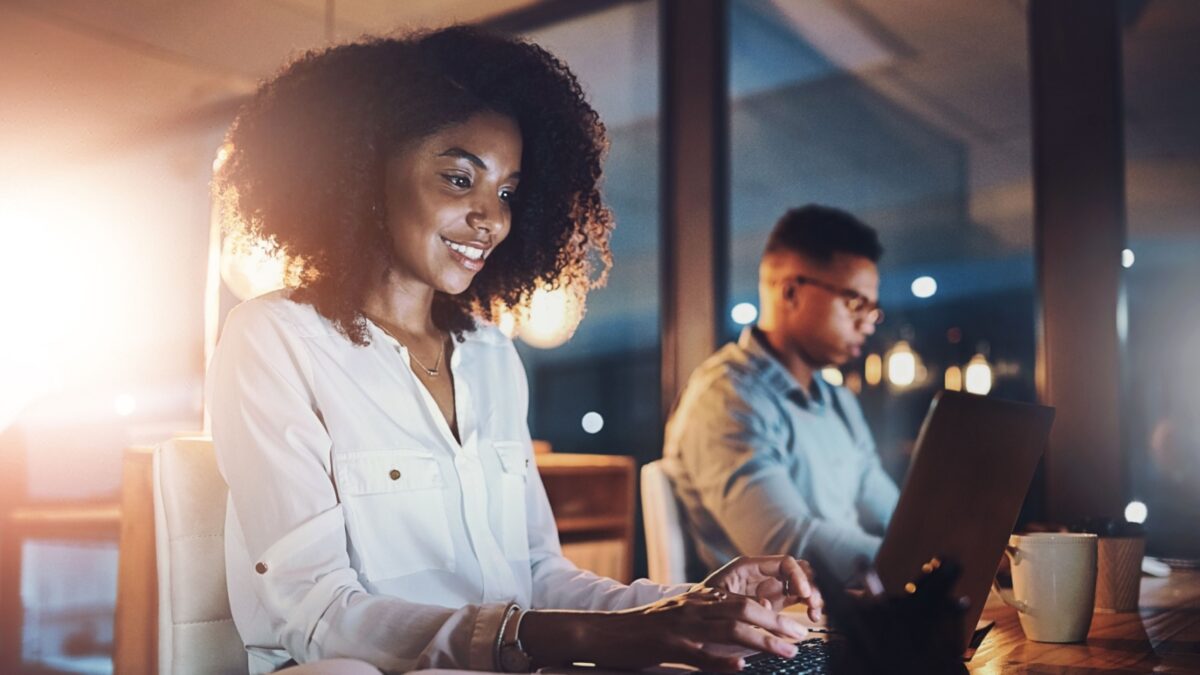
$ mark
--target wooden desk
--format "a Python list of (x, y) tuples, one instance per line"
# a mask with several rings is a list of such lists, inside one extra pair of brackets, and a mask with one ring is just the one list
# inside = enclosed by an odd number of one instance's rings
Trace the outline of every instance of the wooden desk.
[(997, 675), (1011, 673), (1077, 673), (1100, 672), (1140, 673), (1145, 672), (1200, 673), (1200, 570), (1174, 570), (1168, 578), (1142, 578), (1139, 612), (1112, 614), (1095, 613), (1086, 643), (1065, 645), (1039, 643), (1026, 640), (1018, 622), (1016, 611), (995, 599), (985, 607), (984, 618), (994, 620), (996, 624), (968, 665), (969, 672), (984, 675)]

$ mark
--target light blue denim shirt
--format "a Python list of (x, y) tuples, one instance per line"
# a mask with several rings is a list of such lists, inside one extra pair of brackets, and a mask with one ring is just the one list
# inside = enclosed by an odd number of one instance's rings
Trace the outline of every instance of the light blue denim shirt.
[(748, 326), (736, 343), (728, 344), (703, 363), (691, 376), (666, 427), (663, 467), (686, 514), (687, 526), (700, 559), (710, 570), (741, 554), (788, 554), (809, 559), (818, 556), (845, 577), (853, 573), (857, 557), (874, 558), (900, 492), (881, 466), (871, 434), (854, 394), (815, 375), (812, 388), (806, 391), (786, 368), (764, 347), (759, 333)]

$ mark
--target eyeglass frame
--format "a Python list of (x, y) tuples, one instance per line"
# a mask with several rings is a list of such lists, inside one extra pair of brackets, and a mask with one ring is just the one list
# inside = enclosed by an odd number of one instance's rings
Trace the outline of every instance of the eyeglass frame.
[(862, 294), (852, 289), (838, 286), (803, 274), (786, 278), (784, 282), (794, 282), (800, 285), (808, 284), (830, 292), (840, 297), (843, 301), (848, 311), (857, 317), (866, 319), (875, 325), (880, 325), (884, 320), (885, 314), (877, 301), (873, 301)]

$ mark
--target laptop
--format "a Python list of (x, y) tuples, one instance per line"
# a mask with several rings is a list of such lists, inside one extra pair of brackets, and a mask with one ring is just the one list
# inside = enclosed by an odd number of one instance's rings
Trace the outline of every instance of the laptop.
[(903, 594), (905, 585), (920, 575), (922, 565), (937, 556), (953, 557), (961, 566), (961, 574), (953, 590), (955, 596), (969, 598), (970, 604), (964, 617), (963, 652), (974, 642), (976, 627), (1006, 544), (1047, 443), (1054, 416), (1054, 408), (943, 390), (935, 396), (917, 439), (913, 458), (896, 508), (873, 565), (887, 594)]

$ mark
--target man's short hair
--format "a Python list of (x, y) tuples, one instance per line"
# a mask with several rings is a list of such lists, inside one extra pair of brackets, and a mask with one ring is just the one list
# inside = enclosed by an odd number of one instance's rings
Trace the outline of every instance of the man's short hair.
[(883, 254), (883, 248), (879, 241), (876, 231), (845, 211), (830, 207), (812, 204), (791, 209), (780, 218), (769, 236), (765, 251), (766, 255), (786, 251), (802, 254), (820, 263), (829, 263), (835, 254), (844, 253), (861, 256), (877, 263)]

